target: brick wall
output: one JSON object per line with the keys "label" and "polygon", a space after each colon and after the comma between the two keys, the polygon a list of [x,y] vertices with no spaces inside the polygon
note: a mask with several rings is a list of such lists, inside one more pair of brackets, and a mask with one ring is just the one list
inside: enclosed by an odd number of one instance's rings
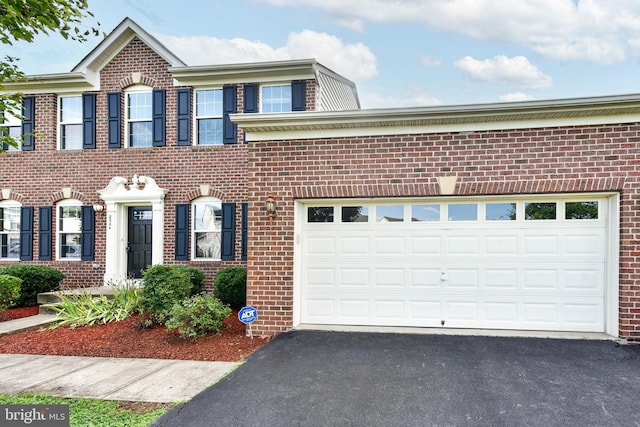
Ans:
{"label": "brick wall", "polygon": [[[292,327],[294,230],[294,200],[301,198],[439,196],[437,177],[458,174],[457,195],[485,195],[613,191],[621,193],[620,244],[620,337],[640,342],[640,241],[637,236],[640,225],[640,211],[637,207],[640,200],[640,123],[620,125],[552,128],[493,132],[452,133],[262,142],[251,143],[249,151],[249,205],[250,215],[248,267],[248,302],[258,308],[260,316],[252,328],[259,334],[271,335]],[[279,208],[278,215],[270,224],[264,212],[264,202],[269,192],[273,192]]]}
{"label": "brick wall", "polygon": [[[207,276],[207,285],[211,286],[213,276],[219,267],[240,264],[241,232],[241,211],[239,203],[246,202],[247,147],[239,130],[238,144],[213,146],[177,146],[176,123],[176,94],[178,88],[173,86],[173,79],[167,71],[168,64],[141,41],[134,39],[101,72],[101,89],[97,94],[97,148],[89,150],[57,150],[57,96],[52,94],[36,95],[36,136],[35,150],[30,152],[8,152],[2,155],[2,167],[0,171],[0,187],[12,189],[13,199],[18,199],[22,206],[35,206],[34,261],[29,263],[50,265],[62,271],[67,277],[63,284],[68,287],[101,284],[104,276],[105,255],[106,212],[96,212],[96,230],[95,261],[58,261],[44,262],[38,261],[38,206],[53,206],[63,198],[61,188],[71,186],[72,196],[86,205],[102,203],[97,191],[105,188],[114,175],[130,178],[135,174],[154,178],[157,184],[168,191],[165,200],[164,263],[174,263],[175,204],[188,203],[200,195],[200,184],[211,185],[210,194],[226,202],[238,203],[236,211],[236,261],[208,262],[181,262],[204,270]],[[140,82],[156,89],[166,89],[166,147],[107,149],[107,92],[123,91],[134,82],[133,72],[140,73]],[[242,97],[238,96],[239,107],[241,112]],[[54,233],[53,246],[57,244]]]}

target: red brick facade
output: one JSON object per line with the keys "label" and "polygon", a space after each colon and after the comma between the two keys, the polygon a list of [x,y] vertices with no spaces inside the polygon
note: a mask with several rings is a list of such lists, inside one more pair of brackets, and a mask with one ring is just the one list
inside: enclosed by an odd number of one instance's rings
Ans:
{"label": "red brick facade", "polygon": [[[248,258],[249,283],[248,302],[258,308],[261,313],[253,328],[261,334],[270,335],[291,327],[293,322],[294,256],[294,201],[298,199],[440,196],[437,177],[457,174],[458,180],[455,195],[493,195],[588,192],[620,192],[620,225],[619,326],[620,337],[640,342],[640,242],[636,237],[640,216],[636,206],[640,197],[640,160],[638,147],[640,143],[640,124],[585,126],[496,131],[436,133],[305,140],[263,141],[251,143],[249,153],[249,197],[251,217],[249,232],[250,248]],[[267,193],[273,193],[278,205],[278,215],[271,224],[263,211]]]}
{"label": "red brick facade", "polygon": [[[54,206],[64,198],[62,188],[71,188],[71,198],[78,199],[84,205],[103,204],[98,192],[107,186],[113,177],[120,176],[131,179],[135,175],[152,177],[160,187],[168,191],[164,200],[164,263],[178,263],[174,258],[175,204],[187,204],[201,195],[200,185],[210,185],[209,195],[228,203],[236,203],[235,261],[179,261],[203,270],[207,274],[206,285],[211,288],[214,274],[221,267],[245,263],[241,259],[241,213],[240,204],[247,201],[247,145],[243,141],[243,132],[238,128],[236,144],[208,146],[178,146],[176,126],[176,95],[181,86],[175,86],[166,61],[136,37],[104,67],[100,74],[100,90],[97,94],[96,149],[57,150],[57,122],[58,98],[57,94],[36,94],[36,125],[35,150],[2,153],[2,168],[0,172],[0,188],[12,190],[10,199],[35,208],[33,249],[34,259],[30,263],[54,266],[65,274],[64,286],[87,286],[103,284],[105,257],[106,211],[96,212],[95,225],[95,261],[38,261],[38,206]],[[136,82],[153,88],[166,90],[166,144],[162,147],[112,149],[107,147],[107,92],[122,92]],[[307,98],[310,109],[314,104],[315,86],[311,80],[307,86]],[[243,84],[237,84],[237,111],[243,111]],[[53,249],[58,244],[53,232]],[[53,208],[54,231],[57,218]],[[121,127],[123,141],[125,136],[124,123]]]}

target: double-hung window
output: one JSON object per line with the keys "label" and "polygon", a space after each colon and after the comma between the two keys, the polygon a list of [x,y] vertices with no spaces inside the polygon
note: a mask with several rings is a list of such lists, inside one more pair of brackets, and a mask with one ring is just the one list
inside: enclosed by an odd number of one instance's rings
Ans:
{"label": "double-hung window", "polygon": [[59,125],[60,149],[64,150],[83,149],[83,135],[82,112],[83,104],[81,95],[76,96],[65,96],[59,98]]}
{"label": "double-hung window", "polygon": [[223,143],[223,89],[206,89],[196,91],[196,104],[195,108],[196,114],[197,145],[214,145]]}
{"label": "double-hung window", "polygon": [[82,210],[80,201],[70,199],[61,202],[58,206],[57,249],[58,249],[57,256],[58,259],[72,260],[81,259],[82,245]]}
{"label": "double-hung window", "polygon": [[292,112],[292,100],[291,85],[270,85],[261,87],[261,112],[265,113]]}
{"label": "double-hung window", "polygon": [[203,197],[195,200],[192,204],[192,229],[193,233],[192,244],[193,244],[192,253],[194,259],[221,259],[222,206],[221,201],[217,199],[208,197]]}
{"label": "double-hung window", "polygon": [[20,258],[20,229],[21,207],[19,203],[12,201],[4,201],[0,203],[0,260],[16,260]]}
{"label": "double-hung window", "polygon": [[2,126],[5,130],[5,135],[11,137],[15,142],[15,146],[8,144],[6,144],[3,148],[8,151],[20,151],[22,143],[22,121],[14,115],[6,111],[4,117],[4,122]]}
{"label": "double-hung window", "polygon": [[152,91],[145,86],[133,86],[126,94],[126,102],[127,138],[129,147],[151,147],[153,144],[152,120],[153,102]]}

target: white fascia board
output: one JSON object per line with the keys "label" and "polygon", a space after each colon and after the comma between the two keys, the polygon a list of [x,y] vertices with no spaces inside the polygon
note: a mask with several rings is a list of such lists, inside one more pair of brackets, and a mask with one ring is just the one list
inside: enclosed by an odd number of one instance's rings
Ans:
{"label": "white fascia board", "polygon": [[3,88],[0,92],[0,94],[19,93],[31,94],[52,93],[67,93],[87,91],[96,91],[100,90],[100,84],[99,73],[92,72],[87,69],[87,73],[78,72],[27,76],[25,81],[3,83]]}
{"label": "white fascia board", "polygon": [[388,135],[414,133],[463,132],[518,129],[562,126],[597,125],[612,123],[640,122],[640,95],[625,95],[621,96],[543,101],[428,107],[342,111],[285,113],[279,114],[232,114],[231,119],[246,132],[247,141],[256,141],[307,138],[338,137],[349,137],[373,135]]}
{"label": "white fascia board", "polygon": [[295,80],[315,79],[315,73],[314,68],[315,60],[296,60],[294,61],[281,61],[237,64],[213,65],[185,67],[172,67],[168,70],[173,76],[175,86],[198,86],[249,83],[268,83],[288,82]]}

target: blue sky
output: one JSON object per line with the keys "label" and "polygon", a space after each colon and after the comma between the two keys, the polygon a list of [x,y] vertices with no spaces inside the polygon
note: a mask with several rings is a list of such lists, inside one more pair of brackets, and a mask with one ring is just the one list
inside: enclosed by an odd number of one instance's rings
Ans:
{"label": "blue sky", "polygon": [[[640,0],[325,0],[184,0],[180,2],[159,0],[89,0],[89,7],[107,34],[125,17],[129,17],[155,36],[189,65],[198,65],[308,58],[313,58],[356,83],[363,108],[379,108],[482,103],[640,93]],[[27,74],[44,74],[70,71],[98,42],[97,38],[82,44],[44,35],[31,44],[10,45],[4,53],[21,58],[20,65]]]}

